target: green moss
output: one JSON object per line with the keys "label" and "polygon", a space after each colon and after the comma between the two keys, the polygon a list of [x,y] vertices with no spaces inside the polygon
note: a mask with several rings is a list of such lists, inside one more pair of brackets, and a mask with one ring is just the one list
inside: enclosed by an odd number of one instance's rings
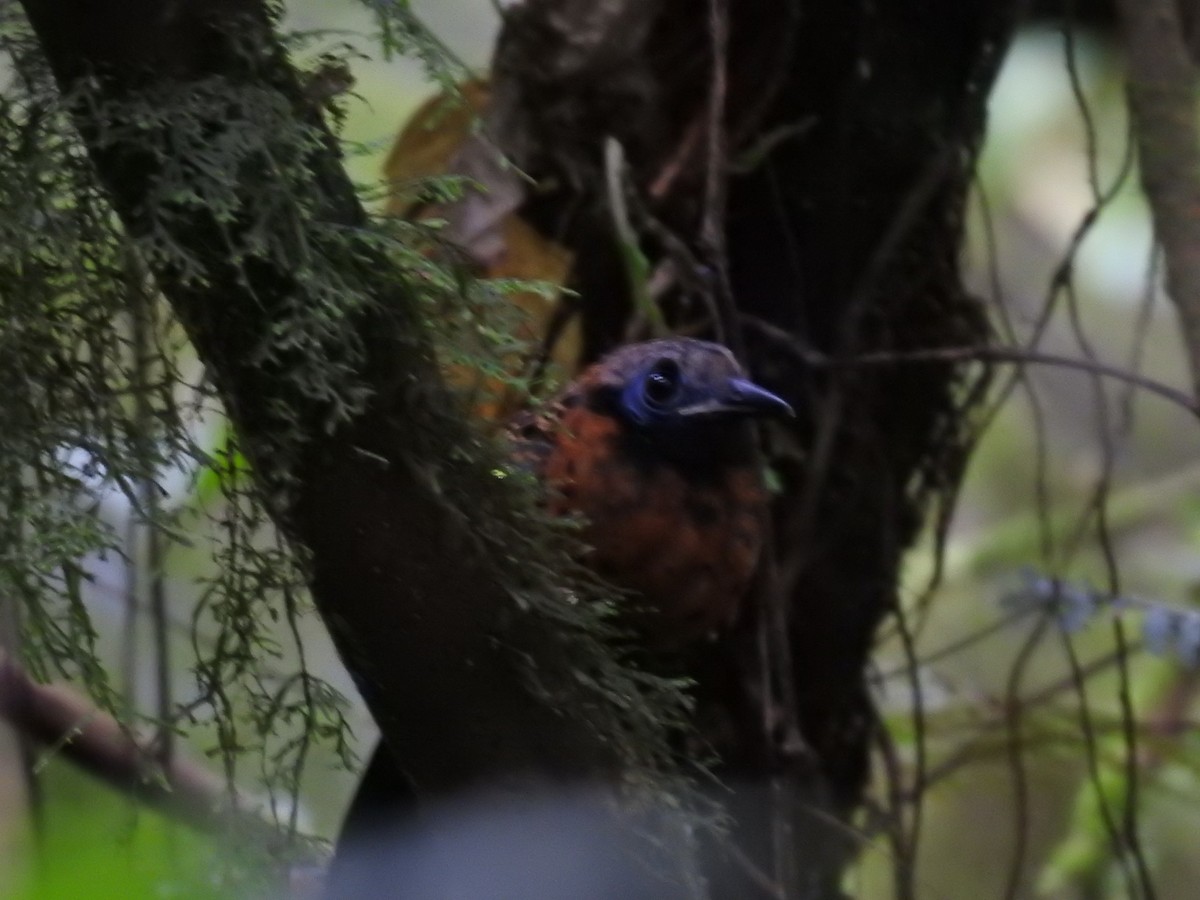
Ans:
{"label": "green moss", "polygon": [[[503,451],[484,435],[463,436],[461,411],[422,397],[427,385],[379,385],[362,323],[367,316],[403,337],[416,309],[423,334],[434,333],[442,360],[497,376],[500,357],[514,350],[505,293],[531,285],[479,281],[440,260],[436,228],[394,220],[351,223],[329,208],[340,201],[313,190],[312,159],[329,153],[328,134],[268,86],[214,79],[188,84],[156,84],[121,100],[59,96],[24,24],[13,18],[0,29],[0,54],[10,67],[0,104],[0,593],[21,599],[22,651],[38,676],[76,679],[112,711],[124,708],[96,654],[96,631],[82,598],[90,558],[121,552],[121,542],[101,513],[103,498],[119,490],[167,546],[187,544],[176,517],[145,501],[170,466],[199,474],[195,508],[210,513],[221,535],[193,623],[195,697],[162,722],[185,734],[209,721],[210,747],[231,777],[250,769],[269,789],[295,795],[313,747],[321,742],[346,764],[350,758],[345,698],[307,670],[298,621],[308,610],[305,559],[297,547],[271,529],[269,512],[283,506],[306,442],[356,419],[382,388],[417,397],[419,458],[401,460],[421,472],[494,567],[513,604],[554,622],[571,646],[570,671],[549,673],[530,664],[530,689],[585,718],[644,775],[669,766],[668,729],[685,723],[689,708],[680,684],[642,673],[613,651],[612,591],[578,563],[578,537],[569,525],[547,521],[525,479],[492,477]],[[261,380],[264,446],[243,449],[232,433],[215,449],[198,440],[190,424],[196,408],[219,406],[217,385],[190,382],[178,370],[184,332],[157,293],[154,272],[185,288],[210,288],[219,278],[253,297],[267,270],[289,274],[270,328],[245,346],[214,348],[235,355],[239,370]],[[68,114],[85,103],[94,148],[138,147],[143,194],[133,234],[122,228]],[[415,48],[446,79],[458,70],[414,24],[405,4],[377,4],[387,49]],[[429,354],[431,343],[399,340],[394,352]],[[197,222],[221,238],[214,245],[195,241]],[[246,479],[247,458],[271,463]],[[449,194],[461,186],[449,178],[436,186]],[[238,311],[220,309],[204,314],[232,318]]]}

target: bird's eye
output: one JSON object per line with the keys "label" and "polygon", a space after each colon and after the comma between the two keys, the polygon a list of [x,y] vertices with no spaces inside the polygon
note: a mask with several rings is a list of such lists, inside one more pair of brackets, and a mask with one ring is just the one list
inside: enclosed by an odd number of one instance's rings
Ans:
{"label": "bird's eye", "polygon": [[675,399],[679,392],[681,384],[680,371],[678,365],[673,359],[663,358],[658,361],[646,376],[644,383],[644,394],[648,403],[654,406],[665,406]]}

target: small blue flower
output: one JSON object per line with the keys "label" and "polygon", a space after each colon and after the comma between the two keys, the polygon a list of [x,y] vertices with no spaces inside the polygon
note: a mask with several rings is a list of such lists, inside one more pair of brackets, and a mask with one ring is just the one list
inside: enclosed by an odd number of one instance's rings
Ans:
{"label": "small blue flower", "polygon": [[1142,632],[1147,651],[1154,655],[1164,655],[1175,645],[1178,632],[1180,615],[1177,611],[1151,604],[1145,608]]}

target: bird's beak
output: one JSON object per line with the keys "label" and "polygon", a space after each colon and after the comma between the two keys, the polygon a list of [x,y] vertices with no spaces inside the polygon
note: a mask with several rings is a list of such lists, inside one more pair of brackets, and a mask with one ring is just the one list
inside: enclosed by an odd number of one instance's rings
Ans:
{"label": "bird's beak", "polygon": [[743,412],[750,415],[769,417],[794,417],[795,413],[791,406],[781,398],[748,380],[740,379],[731,379],[729,383],[729,392],[724,404],[730,412]]}
{"label": "bird's beak", "polygon": [[727,384],[727,388],[721,396],[689,405],[678,410],[676,414],[684,416],[710,416],[735,415],[759,417],[794,417],[795,413],[791,406],[780,397],[745,379],[733,378]]}

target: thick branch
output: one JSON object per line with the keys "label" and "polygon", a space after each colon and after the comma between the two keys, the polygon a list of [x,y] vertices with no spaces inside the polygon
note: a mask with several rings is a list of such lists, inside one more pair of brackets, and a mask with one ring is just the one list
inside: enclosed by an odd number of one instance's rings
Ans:
{"label": "thick branch", "polygon": [[1191,368],[1195,395],[1200,398],[1200,149],[1196,108],[1196,70],[1190,57],[1177,5],[1173,0],[1117,0],[1129,59],[1128,96],[1137,136],[1143,186],[1152,210],[1156,233],[1164,252],[1169,292],[1177,307]]}
{"label": "thick branch", "polygon": [[[487,465],[461,462],[460,448],[476,442],[449,410],[415,306],[377,245],[356,230],[366,221],[329,135],[322,147],[306,151],[304,195],[319,221],[347,235],[340,259],[375,302],[344,312],[363,351],[358,372],[373,392],[364,412],[339,422],[329,399],[296,384],[305,367],[322,363],[301,353],[263,359],[262,348],[303,298],[297,279],[307,260],[254,259],[239,266],[228,250],[251,225],[257,210],[243,208],[232,225],[200,210],[187,221],[169,223],[172,238],[205,267],[203,282],[161,264],[154,274],[217,384],[261,479],[276,476],[281,452],[299,448],[289,470],[296,478],[275,511],[278,524],[310,550],[314,597],[404,773],[422,792],[451,790],[506,775],[583,775],[610,766],[614,752],[580,716],[561,715],[528,688],[523,659],[536,660],[544,686],[557,691],[570,660],[558,630],[544,619],[519,612],[497,575],[501,555],[479,540],[471,522],[445,498],[445,487],[488,494]],[[179,95],[216,82],[273,93],[310,127],[324,128],[274,40],[268,17],[260,0],[23,0],[25,8],[63,92],[92,84],[90,99],[120,116],[121,103],[147,100],[174,85]],[[155,215],[153,189],[161,160],[145,151],[145,139],[112,139],[120,130],[80,107],[76,121],[117,211],[133,237],[164,227]],[[238,172],[249,196],[278,175],[273,164]],[[185,156],[167,160],[180,172],[203,168]],[[583,701],[564,687],[561,706],[577,710]],[[217,136],[228,124],[216,115],[204,126]],[[171,133],[171,110],[163,109],[164,132]]]}
{"label": "thick branch", "polygon": [[143,744],[105,712],[65,687],[39,684],[0,651],[0,719],[10,724],[19,733],[48,748],[104,782],[179,821],[209,833],[235,833],[243,838],[260,839],[265,846],[282,842],[285,834],[254,813],[238,809],[236,798],[231,797],[223,780],[177,755],[164,765],[151,742]]}

